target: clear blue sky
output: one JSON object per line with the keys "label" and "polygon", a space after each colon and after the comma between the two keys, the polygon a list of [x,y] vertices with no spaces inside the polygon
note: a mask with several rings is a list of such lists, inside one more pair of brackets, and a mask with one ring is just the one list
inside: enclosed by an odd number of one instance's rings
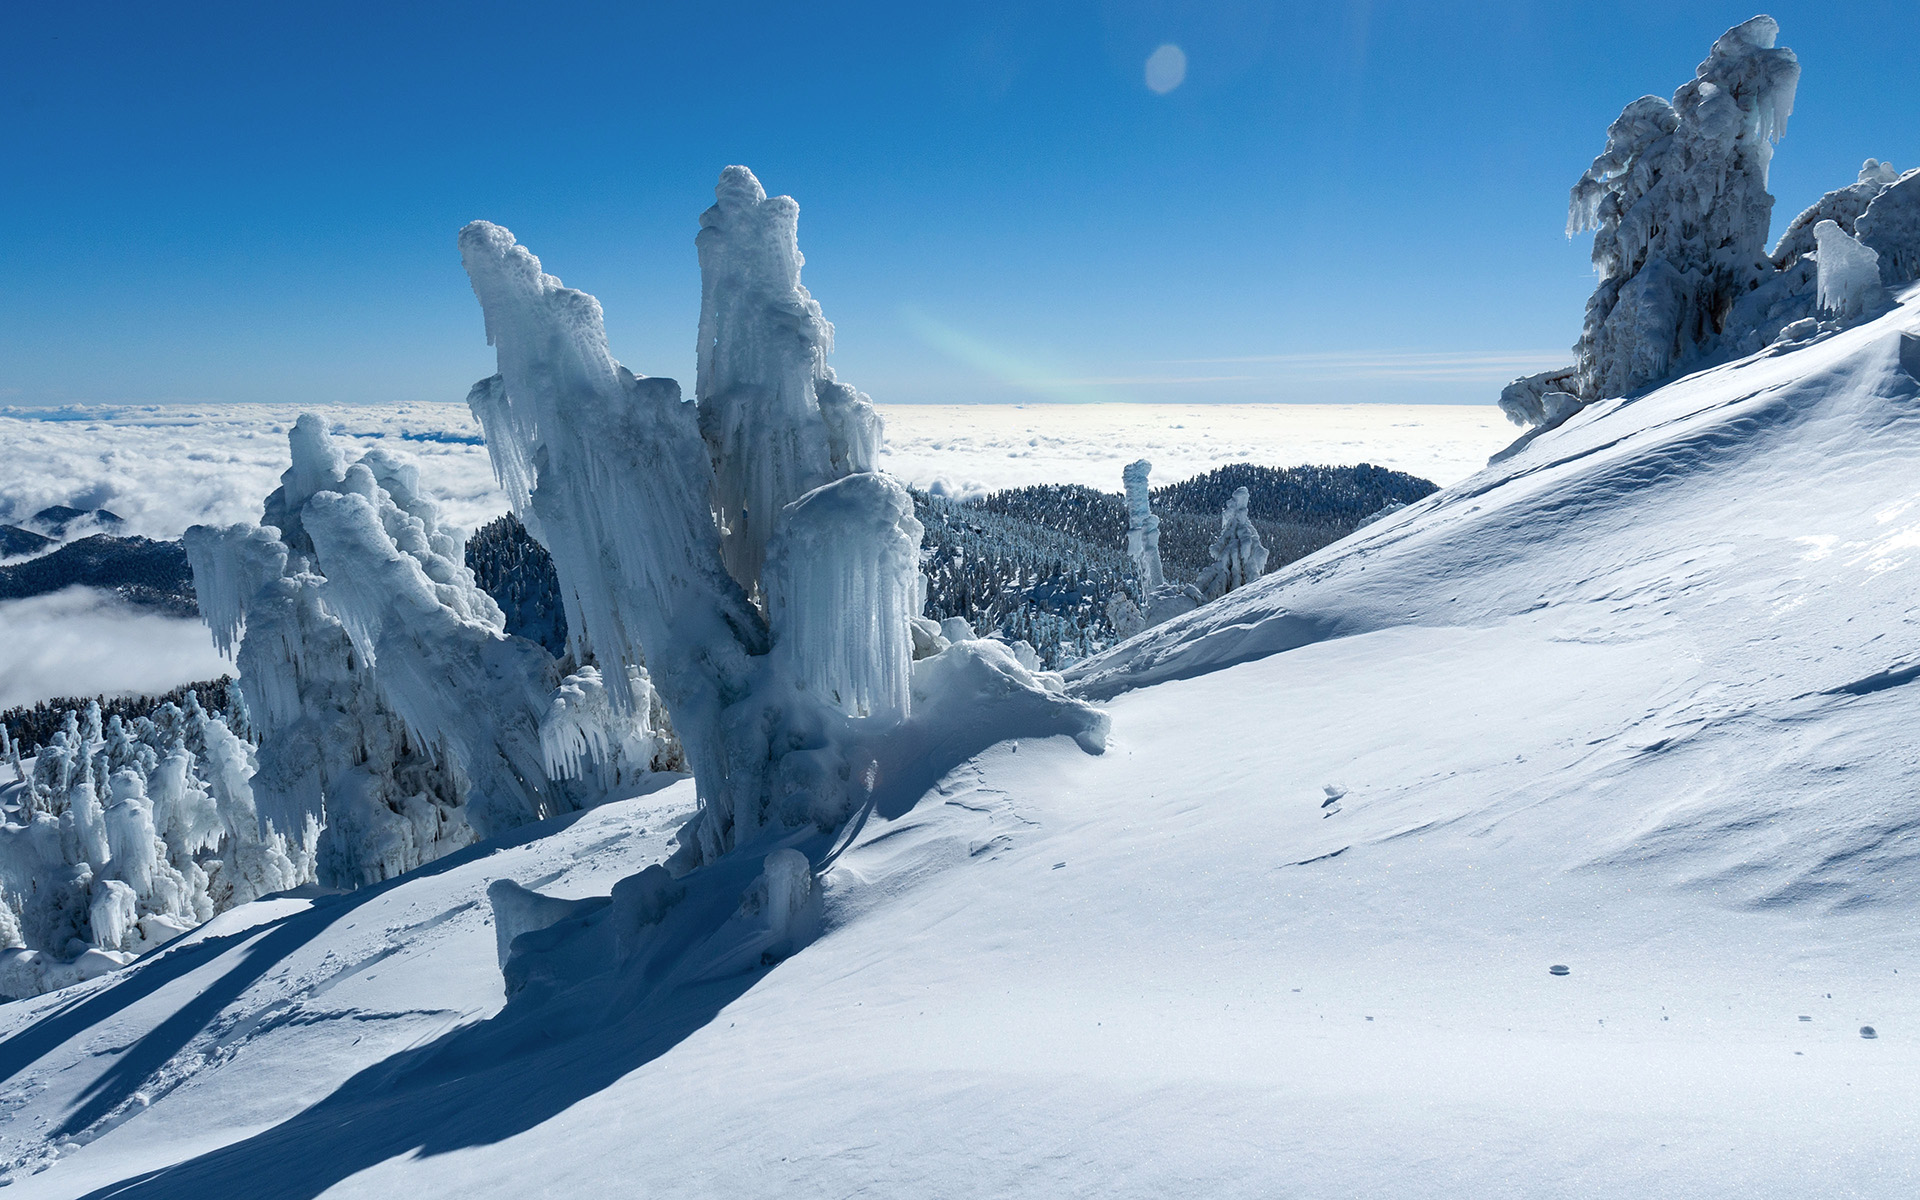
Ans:
{"label": "clear blue sky", "polygon": [[[1572,342],[1590,282],[1585,243],[1563,237],[1565,195],[1625,102],[1682,84],[1719,32],[1754,13],[1753,3],[1580,3],[968,4],[103,4],[10,3],[0,26],[0,403],[458,400],[493,364],[454,246],[457,228],[479,216],[507,225],[564,281],[601,297],[615,354],[638,372],[691,379],[698,294],[693,234],[721,166],[740,161],[801,203],[805,280],[838,328],[837,368],[880,402],[1061,399],[1491,401],[1510,368],[1536,369]],[[1797,107],[1774,164],[1775,229],[1870,155],[1920,166],[1920,3],[1793,3],[1770,7],[1805,67]],[[1147,87],[1146,59],[1168,42],[1185,52],[1185,81],[1162,95]]]}

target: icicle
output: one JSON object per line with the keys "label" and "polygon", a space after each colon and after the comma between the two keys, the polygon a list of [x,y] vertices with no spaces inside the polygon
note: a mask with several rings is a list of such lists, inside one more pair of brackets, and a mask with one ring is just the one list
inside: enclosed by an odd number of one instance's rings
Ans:
{"label": "icicle", "polygon": [[918,553],[923,533],[905,489],[886,476],[864,472],[815,490],[788,507],[769,560],[767,579],[776,646],[797,681],[826,703],[849,716],[900,718],[908,714],[913,653],[912,625],[920,595]]}

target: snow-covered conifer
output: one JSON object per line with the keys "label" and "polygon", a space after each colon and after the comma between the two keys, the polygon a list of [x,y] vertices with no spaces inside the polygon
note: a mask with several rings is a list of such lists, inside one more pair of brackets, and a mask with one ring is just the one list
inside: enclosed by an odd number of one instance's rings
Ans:
{"label": "snow-covered conifer", "polygon": [[1200,577],[1197,586],[1210,601],[1258,579],[1265,570],[1269,554],[1248,514],[1249,493],[1246,487],[1237,489],[1222,514],[1220,533],[1211,546],[1213,565]]}

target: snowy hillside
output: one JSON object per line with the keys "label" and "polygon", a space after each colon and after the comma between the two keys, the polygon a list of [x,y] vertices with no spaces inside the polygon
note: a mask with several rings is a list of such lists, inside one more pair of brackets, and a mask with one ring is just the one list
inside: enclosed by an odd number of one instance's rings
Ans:
{"label": "snowy hillside", "polygon": [[1920,558],[1920,288],[1890,315],[1790,353],[1754,356],[1631,399],[1595,402],[1506,460],[1260,582],[1077,667],[1073,688],[1104,701],[1113,729],[1099,757],[1062,738],[1005,742],[961,760],[909,808],[877,812],[823,879],[819,937],[788,958],[742,959],[720,931],[643,974],[603,973],[503,1000],[485,889],[495,878],[585,898],[660,856],[694,804],[690,783],[524,828],[368,890],[244,907],[127,972],[0,1010],[0,1140],[17,1195],[54,1197],[684,1195],[1901,1196],[1918,1189],[1920,820],[1914,809],[1920,644],[1913,577]]}

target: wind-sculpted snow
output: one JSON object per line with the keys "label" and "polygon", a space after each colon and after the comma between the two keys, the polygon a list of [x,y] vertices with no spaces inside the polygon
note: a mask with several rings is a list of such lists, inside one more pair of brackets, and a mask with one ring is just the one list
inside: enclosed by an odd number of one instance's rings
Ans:
{"label": "wind-sculpted snow", "polygon": [[[1660,646],[1686,664],[1685,681],[1647,698],[1632,777],[1675,788],[1704,769],[1714,781],[1692,800],[1659,809],[1608,846],[1605,857],[1651,854],[1717,880],[1723,895],[1756,905],[1920,903],[1904,872],[1920,860],[1903,807],[1887,808],[1897,762],[1841,750],[1883,717],[1846,698],[1873,695],[1903,711],[1919,693],[1848,689],[1920,659],[1911,635],[1911,573],[1920,566],[1916,492],[1903,465],[1920,455],[1920,290],[1909,287],[1894,312],[1809,346],[1697,374],[1638,398],[1596,404],[1488,470],[1365,528],[1349,539],[1067,671],[1072,693],[1097,698],[1408,626],[1520,631],[1595,644]],[[1851,775],[1839,788],[1820,781],[1837,754]]]}

